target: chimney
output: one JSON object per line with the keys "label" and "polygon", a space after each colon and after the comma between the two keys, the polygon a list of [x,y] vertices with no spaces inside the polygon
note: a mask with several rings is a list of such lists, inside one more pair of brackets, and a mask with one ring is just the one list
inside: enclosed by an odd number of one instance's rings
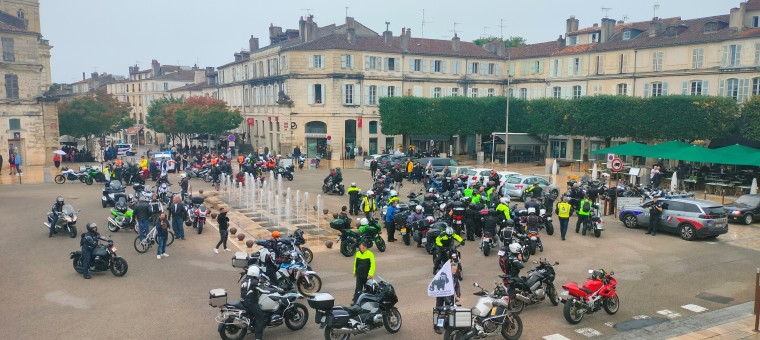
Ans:
{"label": "chimney", "polygon": [[204,69],[199,69],[197,66],[193,68],[194,74],[194,83],[197,84],[201,83],[205,83],[207,82],[206,77],[206,70]]}
{"label": "chimney", "polygon": [[496,46],[496,55],[500,57],[507,57],[507,49],[504,43],[500,41],[495,41],[494,43]]}
{"label": "chimney", "polygon": [[249,48],[250,52],[252,52],[259,49],[259,39],[254,37],[252,34],[251,37],[249,40]]}
{"label": "chimney", "polygon": [[601,22],[601,33],[599,42],[604,43],[608,41],[615,32],[615,28],[616,24],[615,19],[603,18]]}
{"label": "chimney", "polygon": [[408,52],[409,50],[409,35],[407,35],[407,29],[402,27],[402,31],[400,37],[400,46],[403,52]]}
{"label": "chimney", "polygon": [[567,18],[566,27],[566,33],[577,31],[579,27],[579,20],[574,17],[576,16],[571,16],[568,20]]}
{"label": "chimney", "polygon": [[299,20],[299,35],[302,41],[305,39],[306,21],[304,20],[302,16],[301,16]]}
{"label": "chimney", "polygon": [[153,59],[152,62],[153,77],[161,75],[161,71],[160,64],[157,60]]}
{"label": "chimney", "polygon": [[93,79],[97,79],[99,76],[100,75],[96,72],[92,72],[94,73],[91,73],[91,78]]}
{"label": "chimney", "polygon": [[654,17],[652,21],[650,23],[648,32],[649,36],[650,37],[654,37],[658,36],[661,31],[662,24],[659,18],[658,17]]}
{"label": "chimney", "polygon": [[738,31],[742,31],[745,27],[744,22],[744,18],[746,10],[746,3],[741,3],[739,8],[733,8],[730,10],[729,23],[729,27],[733,29]]}
{"label": "chimney", "polygon": [[346,24],[347,28],[354,28],[354,21],[355,21],[353,17],[346,17]]}
{"label": "chimney", "polygon": [[235,53],[234,54],[234,59],[236,62],[241,60],[242,58],[241,53],[237,52]]}
{"label": "chimney", "polygon": [[393,40],[392,32],[388,30],[387,30],[383,32],[384,43],[389,46],[392,46]]}
{"label": "chimney", "polygon": [[350,44],[355,44],[356,42],[356,37],[355,30],[353,27],[349,27],[347,30],[347,38]]}
{"label": "chimney", "polygon": [[565,39],[564,40],[563,35],[559,35],[559,37],[557,41],[560,46],[560,47],[564,47],[566,46]]}
{"label": "chimney", "polygon": [[86,73],[84,72],[82,72],[82,80],[86,80]]}
{"label": "chimney", "polygon": [[316,34],[316,24],[313,20],[313,15],[311,15],[307,17],[305,25],[305,35],[303,41],[307,41],[305,42],[311,41],[315,39],[314,35]]}
{"label": "chimney", "polygon": [[455,36],[452,39],[452,50],[457,52],[460,51],[461,47],[461,44],[460,39],[455,32]]}

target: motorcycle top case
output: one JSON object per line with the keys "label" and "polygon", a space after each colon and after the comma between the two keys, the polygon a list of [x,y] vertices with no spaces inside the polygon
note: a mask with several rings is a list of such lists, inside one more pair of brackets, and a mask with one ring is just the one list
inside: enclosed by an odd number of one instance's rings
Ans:
{"label": "motorcycle top case", "polygon": [[334,304],[334,298],[331,294],[327,293],[317,293],[306,297],[308,302],[308,303],[311,308],[319,310],[329,310],[333,308]]}
{"label": "motorcycle top case", "polygon": [[472,324],[472,313],[471,309],[467,308],[457,308],[453,313],[449,314],[449,326],[457,328],[471,328]]}
{"label": "motorcycle top case", "polygon": [[340,230],[345,229],[350,226],[342,219],[335,219],[330,222],[330,227],[336,230]]}
{"label": "motorcycle top case", "polygon": [[235,253],[232,259],[232,266],[236,268],[246,268],[248,265],[248,255],[244,252],[240,251]]}
{"label": "motorcycle top case", "polygon": [[224,289],[218,288],[220,289],[214,289],[210,290],[209,295],[209,305],[213,307],[218,307],[222,306],[227,303],[227,293],[225,289]]}

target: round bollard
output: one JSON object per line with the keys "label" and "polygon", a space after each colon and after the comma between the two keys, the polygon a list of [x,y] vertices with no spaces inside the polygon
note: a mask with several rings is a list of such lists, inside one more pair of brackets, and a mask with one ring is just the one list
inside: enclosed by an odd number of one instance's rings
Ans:
{"label": "round bollard", "polygon": [[242,234],[238,234],[237,237],[239,241],[243,241],[245,239],[245,235],[241,233]]}
{"label": "round bollard", "polygon": [[333,245],[333,241],[332,240],[329,240],[325,241],[325,246],[329,249],[331,249]]}
{"label": "round bollard", "polygon": [[234,227],[230,227],[232,228],[229,228],[229,232],[233,235],[235,235],[237,231],[238,230]]}
{"label": "round bollard", "polygon": [[215,212],[213,212],[209,215],[214,219],[217,219],[215,218],[219,215]]}
{"label": "round bollard", "polygon": [[246,241],[246,245],[248,248],[252,248],[254,244],[254,241],[252,240],[248,240]]}
{"label": "round bollard", "polygon": [[325,215],[329,213],[329,210],[327,209],[323,209],[323,214],[325,214]]}

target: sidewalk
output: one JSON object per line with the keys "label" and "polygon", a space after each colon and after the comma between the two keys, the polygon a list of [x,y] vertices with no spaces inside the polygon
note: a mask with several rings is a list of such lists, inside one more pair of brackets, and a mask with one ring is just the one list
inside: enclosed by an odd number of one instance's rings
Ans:
{"label": "sidewalk", "polygon": [[744,303],[682,319],[670,320],[650,326],[634,330],[622,332],[602,339],[629,339],[644,340],[667,339],[676,340],[719,339],[729,339],[733,340],[746,339],[760,339],[760,333],[753,332],[755,316],[752,314],[754,301]]}
{"label": "sidewalk", "polygon": [[[9,175],[11,169],[5,166],[8,164],[3,164],[2,172],[0,170],[0,185],[34,184],[43,183],[44,181],[43,166],[32,166],[22,167],[23,172],[23,176]],[[54,168],[52,173],[58,173]]]}

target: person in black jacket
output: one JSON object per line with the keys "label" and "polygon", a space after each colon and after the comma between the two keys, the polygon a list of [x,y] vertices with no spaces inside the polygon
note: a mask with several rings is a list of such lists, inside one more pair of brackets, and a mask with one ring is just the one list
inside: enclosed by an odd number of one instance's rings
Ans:
{"label": "person in black jacket", "polygon": [[89,274],[90,265],[92,257],[92,252],[98,245],[98,240],[106,240],[97,231],[97,224],[93,223],[88,223],[86,226],[87,232],[81,235],[80,243],[82,255],[83,263],[82,267],[83,271],[83,279],[90,279],[91,277]]}
{"label": "person in black jacket", "polygon": [[222,208],[219,213],[216,219],[218,223],[218,227],[220,235],[220,239],[214,248],[214,252],[218,254],[219,250],[218,251],[219,246],[224,245],[224,251],[231,251],[227,247],[228,229],[229,219],[227,216],[227,212],[228,212],[227,208]]}
{"label": "person in black jacket", "polygon": [[370,163],[370,174],[372,178],[374,178],[378,165],[377,160],[374,158],[373,158]]}
{"label": "person in black jacket", "polygon": [[186,209],[183,203],[182,203],[179,195],[175,195],[172,202],[168,208],[172,226],[173,231],[176,237],[185,241],[184,228],[183,222],[188,218]]}
{"label": "person in black jacket", "polygon": [[138,224],[139,230],[139,238],[141,241],[145,238],[149,231],[150,225],[150,220],[152,213],[150,204],[144,200],[141,195],[138,203],[134,206],[133,213]]}
{"label": "person in black jacket", "polygon": [[260,293],[268,293],[267,288],[262,281],[260,274],[259,266],[253,265],[248,268],[247,274],[242,283],[241,288],[241,302],[246,309],[253,317],[254,325],[253,329],[255,337],[258,340],[263,339],[263,334],[266,324],[266,318],[264,313],[258,303]]}
{"label": "person in black jacket", "polygon": [[50,226],[49,229],[49,237],[53,236],[57,222],[60,217],[60,213],[62,213],[62,209],[64,205],[64,198],[61,196],[57,196],[56,201],[52,207],[51,212],[48,216],[48,221]]}

